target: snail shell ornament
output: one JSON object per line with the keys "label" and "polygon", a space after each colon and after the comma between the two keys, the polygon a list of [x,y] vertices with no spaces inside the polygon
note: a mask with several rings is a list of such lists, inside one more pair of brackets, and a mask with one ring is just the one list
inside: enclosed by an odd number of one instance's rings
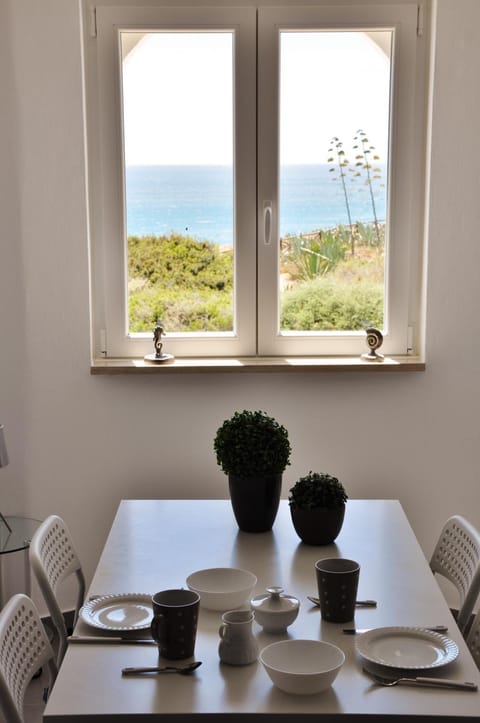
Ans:
{"label": "snail shell ornament", "polygon": [[371,361],[383,361],[384,357],[382,354],[377,353],[377,349],[379,349],[383,342],[383,336],[380,330],[373,327],[368,327],[366,330],[366,341],[369,351],[367,354],[363,354],[361,358]]}

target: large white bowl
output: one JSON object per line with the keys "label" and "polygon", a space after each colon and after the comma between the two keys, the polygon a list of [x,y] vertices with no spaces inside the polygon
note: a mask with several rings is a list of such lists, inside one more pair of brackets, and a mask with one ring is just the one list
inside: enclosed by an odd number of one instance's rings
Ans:
{"label": "large white bowl", "polygon": [[302,695],[315,694],[325,691],[334,681],[345,660],[345,656],[342,650],[333,644],[314,640],[291,639],[270,644],[261,651],[260,659],[267,673],[275,686],[288,693]]}
{"label": "large white bowl", "polygon": [[257,581],[257,577],[252,573],[246,570],[235,568],[211,568],[195,572],[188,576],[186,581],[188,588],[200,594],[200,605],[207,609],[219,611],[227,611],[244,605],[249,599]]}

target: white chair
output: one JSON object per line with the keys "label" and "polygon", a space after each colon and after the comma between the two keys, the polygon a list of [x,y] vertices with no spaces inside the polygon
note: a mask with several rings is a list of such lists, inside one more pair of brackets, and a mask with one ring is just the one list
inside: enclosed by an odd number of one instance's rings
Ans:
{"label": "white chair", "polygon": [[30,598],[23,594],[16,594],[8,601],[0,613],[0,707],[8,723],[25,723],[23,710],[26,690],[34,675],[40,668],[47,667],[50,675],[50,688],[53,684],[57,673],[54,653],[36,607]]}
{"label": "white chair", "polygon": [[457,624],[462,633],[466,633],[480,590],[480,533],[470,522],[460,515],[454,515],[448,519],[444,525],[430,561],[430,567],[434,573],[441,575],[450,581],[458,591],[459,603],[458,611],[452,610],[456,618]]}
{"label": "white chair", "polygon": [[67,646],[67,638],[68,634],[64,616],[57,597],[59,587],[70,575],[75,574],[78,581],[78,592],[72,628],[75,625],[79,610],[83,603],[85,592],[85,581],[80,562],[67,526],[60,516],[51,515],[41,524],[32,537],[29,554],[31,565],[46,603],[58,637],[58,647],[57,666],[61,665]]}
{"label": "white chair", "polygon": [[469,631],[466,638],[467,645],[480,671],[480,612],[477,612],[474,618]]}

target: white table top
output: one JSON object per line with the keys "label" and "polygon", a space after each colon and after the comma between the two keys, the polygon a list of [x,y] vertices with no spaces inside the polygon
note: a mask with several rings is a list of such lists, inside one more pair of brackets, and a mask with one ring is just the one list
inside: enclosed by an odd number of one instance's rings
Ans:
{"label": "white table top", "polygon": [[[322,639],[338,645],[345,652],[346,662],[330,690],[314,696],[291,696],[273,687],[260,662],[238,668],[220,663],[218,653],[220,613],[201,609],[194,657],[204,664],[191,676],[167,675],[127,678],[121,676],[122,666],[156,665],[158,658],[155,646],[113,645],[70,645],[45,711],[44,721],[51,723],[71,723],[125,721],[156,721],[180,723],[208,715],[235,723],[245,716],[281,723],[298,723],[300,717],[314,715],[330,723],[347,719],[380,721],[425,721],[480,720],[480,693],[406,687],[384,688],[374,687],[362,671],[362,662],[355,652],[355,637],[340,632],[345,625],[322,622],[319,609],[311,606],[306,595],[316,595],[314,561],[323,557],[338,556],[356,559],[361,565],[358,597],[377,599],[378,608],[356,610],[355,625],[361,627],[449,625],[448,636],[456,641],[461,651],[456,661],[434,671],[433,675],[480,683],[480,675],[455,624],[439,588],[399,503],[394,500],[348,500],[344,526],[334,545],[317,547],[303,545],[294,531],[287,501],[282,501],[272,532],[256,534],[238,532],[229,500],[122,500],[88,594],[153,592],[174,587],[185,587],[186,575],[200,568],[229,566],[250,569],[259,579],[254,594],[261,594],[268,586],[279,585],[302,601],[298,618],[284,635],[269,635],[253,624],[260,648],[284,637]],[[99,634],[81,621],[76,630],[76,634]]]}

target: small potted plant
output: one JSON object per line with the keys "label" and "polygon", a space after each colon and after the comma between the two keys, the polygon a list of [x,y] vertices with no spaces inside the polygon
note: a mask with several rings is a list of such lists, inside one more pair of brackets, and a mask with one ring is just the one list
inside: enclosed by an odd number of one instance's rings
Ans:
{"label": "small potted plant", "polygon": [[306,476],[299,478],[289,492],[289,502],[292,520],[293,524],[298,535],[306,544],[315,545],[326,545],[334,541],[342,528],[345,512],[345,506],[348,498],[343,485],[337,478],[325,473],[310,472]]}
{"label": "small potted plant", "polygon": [[228,476],[230,496],[235,517],[240,530],[248,532],[263,532],[271,529],[277,513],[281,494],[282,474],[289,462],[291,450],[287,429],[263,411],[244,411],[235,413],[231,418],[224,421],[217,431],[214,441],[214,450],[218,464]]}

